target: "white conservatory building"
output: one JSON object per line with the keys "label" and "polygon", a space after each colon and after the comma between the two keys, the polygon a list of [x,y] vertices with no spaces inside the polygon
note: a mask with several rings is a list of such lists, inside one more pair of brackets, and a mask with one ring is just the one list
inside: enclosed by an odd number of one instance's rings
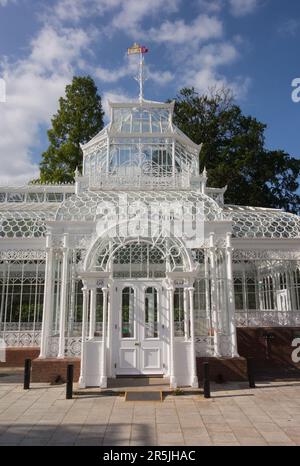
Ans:
{"label": "white conservatory building", "polygon": [[88,143],[83,146],[83,172],[75,174],[75,185],[47,185],[31,184],[20,187],[0,187],[0,336],[9,348],[39,348],[39,359],[52,362],[80,357],[80,386],[106,387],[109,379],[119,376],[155,375],[168,378],[171,386],[198,386],[196,358],[204,357],[238,359],[237,330],[251,328],[279,328],[300,329],[300,217],[280,210],[224,204],[225,188],[209,188],[205,171],[199,173],[199,153],[200,149],[172,123],[174,103],[160,103],[142,99],[131,103],[110,103],[111,119],[109,124]]}

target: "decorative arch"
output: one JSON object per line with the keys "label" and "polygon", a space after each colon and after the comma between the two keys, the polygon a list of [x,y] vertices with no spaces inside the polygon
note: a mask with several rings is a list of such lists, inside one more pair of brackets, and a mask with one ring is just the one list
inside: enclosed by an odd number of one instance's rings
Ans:
{"label": "decorative arch", "polygon": [[161,259],[168,263],[169,271],[181,270],[184,271],[193,271],[196,267],[191,254],[184,244],[179,238],[162,236],[157,238],[141,237],[110,237],[108,229],[107,233],[96,239],[87,252],[83,266],[84,271],[100,270],[108,272],[111,262],[118,252],[123,248],[132,245],[147,245],[152,251],[157,250],[161,255]]}

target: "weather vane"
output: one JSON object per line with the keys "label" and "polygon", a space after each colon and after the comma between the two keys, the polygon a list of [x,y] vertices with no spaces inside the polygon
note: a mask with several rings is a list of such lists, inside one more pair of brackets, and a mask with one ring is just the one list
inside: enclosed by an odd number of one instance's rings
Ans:
{"label": "weather vane", "polygon": [[148,52],[150,50],[149,49],[134,42],[133,46],[127,49],[127,54],[130,55],[135,54],[139,54],[139,71],[138,76],[134,78],[138,81],[140,90],[139,93],[139,98],[140,104],[143,100],[144,87],[144,83],[146,79],[144,71],[144,54]]}

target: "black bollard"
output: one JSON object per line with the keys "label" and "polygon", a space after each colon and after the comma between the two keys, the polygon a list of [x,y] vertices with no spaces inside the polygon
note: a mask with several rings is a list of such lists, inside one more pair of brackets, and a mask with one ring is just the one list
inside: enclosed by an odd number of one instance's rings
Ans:
{"label": "black bollard", "polygon": [[25,359],[24,368],[24,389],[26,390],[30,389],[30,385],[31,367],[31,359]]}
{"label": "black bollard", "polygon": [[254,376],[253,363],[253,358],[247,358],[247,369],[249,385],[250,388],[256,388]]}
{"label": "black bollard", "polygon": [[204,362],[203,365],[203,382],[204,394],[204,398],[210,398],[210,387],[209,368],[209,364],[208,362]]}
{"label": "black bollard", "polygon": [[73,381],[74,369],[74,365],[72,364],[68,364],[67,367],[67,374],[66,393],[66,399],[72,399],[73,391]]}

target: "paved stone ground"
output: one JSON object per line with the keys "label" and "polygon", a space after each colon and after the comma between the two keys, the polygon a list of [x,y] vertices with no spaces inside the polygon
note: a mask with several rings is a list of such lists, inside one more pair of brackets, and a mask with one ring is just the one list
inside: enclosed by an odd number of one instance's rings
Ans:
{"label": "paved stone ground", "polygon": [[169,445],[300,445],[300,382],[286,382],[260,383],[259,388],[251,390],[242,384],[213,385],[212,398],[208,400],[197,394],[188,394],[181,396],[167,396],[163,402],[125,402],[122,396],[94,396],[90,394],[80,395],[74,400],[65,400],[65,386],[51,386],[44,384],[34,384],[29,391],[24,391],[21,384],[12,379],[1,377],[0,382],[0,445]]}

